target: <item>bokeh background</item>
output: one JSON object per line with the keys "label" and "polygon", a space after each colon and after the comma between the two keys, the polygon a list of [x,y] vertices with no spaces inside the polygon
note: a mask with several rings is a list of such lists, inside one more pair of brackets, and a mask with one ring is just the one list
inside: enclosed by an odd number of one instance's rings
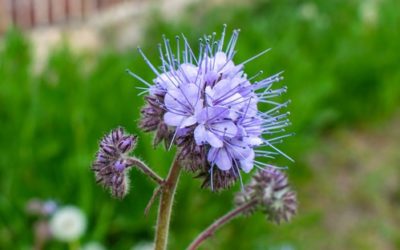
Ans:
{"label": "bokeh background", "polygon": [[[279,146],[296,161],[292,163],[280,156],[273,164],[289,166],[288,174],[299,199],[299,213],[291,223],[278,226],[268,223],[262,213],[237,219],[219,231],[201,249],[299,250],[320,249],[400,249],[400,30],[400,2],[396,0],[306,1],[253,0],[243,1],[224,0],[188,1],[98,1],[88,7],[69,7],[66,15],[59,2],[53,3],[53,13],[41,18],[29,9],[29,1],[12,1],[18,9],[14,10],[9,1],[1,0],[0,6],[0,249],[31,249],[34,241],[33,225],[36,219],[26,213],[26,203],[33,198],[54,200],[62,205],[70,204],[80,207],[88,217],[88,228],[80,243],[95,241],[110,249],[131,249],[134,245],[153,240],[156,206],[146,218],[142,213],[153,190],[153,184],[137,171],[131,171],[131,192],[123,201],[113,199],[95,183],[90,167],[99,139],[118,124],[141,137],[135,153],[161,174],[166,174],[174,153],[152,148],[152,135],[140,133],[137,127],[142,100],[136,87],[141,84],[124,72],[128,68],[150,81],[154,77],[135,49],[139,44],[153,62],[158,63],[157,46],[163,34],[171,38],[183,33],[195,44],[199,36],[221,31],[225,22],[229,29],[241,28],[235,61],[240,62],[267,48],[273,49],[266,55],[246,65],[245,70],[251,75],[263,69],[266,76],[283,70],[288,91],[282,100],[289,99],[292,125],[287,131],[297,133]],[[200,188],[200,181],[185,172],[178,189],[170,236],[170,249],[184,249],[195,236],[216,218],[231,209],[234,192],[240,189],[240,185],[218,194]],[[68,249],[66,244],[51,240],[44,249]]]}

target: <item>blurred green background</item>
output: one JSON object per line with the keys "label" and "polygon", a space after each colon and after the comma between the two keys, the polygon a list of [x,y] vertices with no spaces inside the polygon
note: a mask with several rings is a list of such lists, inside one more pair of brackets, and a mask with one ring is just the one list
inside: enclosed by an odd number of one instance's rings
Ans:
{"label": "blurred green background", "polygon": [[[299,212],[291,223],[278,226],[267,222],[260,212],[251,217],[237,219],[219,231],[201,249],[301,250],[318,249],[400,249],[400,109],[400,2],[395,0],[341,1],[300,1],[258,0],[237,6],[233,4],[214,5],[209,1],[192,5],[183,15],[173,20],[163,20],[156,12],[146,26],[140,45],[153,62],[158,62],[156,47],[163,33],[172,38],[182,32],[195,44],[199,36],[222,31],[222,24],[226,23],[230,31],[235,28],[241,29],[235,61],[240,62],[267,48],[273,48],[268,54],[246,65],[246,71],[250,76],[262,69],[268,75],[284,70],[285,79],[282,84],[288,86],[288,93],[282,98],[293,100],[287,110],[291,112],[292,126],[287,130],[297,134],[281,144],[281,149],[296,160],[294,164],[281,157],[273,164],[290,166],[288,172],[293,187],[298,194]],[[66,45],[61,45],[51,53],[42,72],[34,73],[31,43],[21,31],[11,30],[2,37],[0,55],[0,249],[29,249],[33,241],[32,225],[35,219],[25,213],[26,202],[32,198],[53,199],[61,204],[72,204],[80,207],[88,216],[88,229],[81,241],[98,241],[109,249],[129,249],[138,242],[152,241],[157,210],[155,205],[147,218],[142,213],[153,190],[153,184],[137,171],[131,171],[131,192],[123,201],[114,200],[95,183],[90,167],[99,140],[106,132],[119,125],[141,137],[135,153],[161,174],[166,174],[175,151],[165,152],[162,147],[154,150],[151,145],[152,135],[140,133],[137,127],[140,109],[144,101],[135,87],[141,84],[124,72],[127,67],[149,81],[154,77],[134,48],[119,52],[109,45],[95,53],[75,53]],[[218,194],[200,188],[200,181],[185,173],[181,178],[175,204],[170,239],[170,249],[184,249],[193,238],[216,218],[231,209],[234,192],[240,189],[240,185]],[[45,249],[67,249],[66,245],[52,240]]]}

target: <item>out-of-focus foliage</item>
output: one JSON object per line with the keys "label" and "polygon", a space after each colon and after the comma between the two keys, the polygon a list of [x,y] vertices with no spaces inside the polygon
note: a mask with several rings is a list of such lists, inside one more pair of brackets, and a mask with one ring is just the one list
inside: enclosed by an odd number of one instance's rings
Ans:
{"label": "out-of-focus foliage", "polygon": [[[271,46],[272,52],[246,65],[246,70],[250,76],[262,69],[266,76],[283,70],[288,92],[282,99],[290,98],[292,102],[289,108],[293,125],[290,130],[298,133],[280,147],[297,160],[295,164],[279,158],[279,164],[292,166],[288,172],[299,194],[300,214],[291,224],[279,226],[270,225],[260,213],[248,219],[238,219],[219,232],[206,245],[207,249],[336,249],[329,230],[325,230],[323,217],[328,215],[316,205],[321,201],[312,199],[318,190],[334,189],[329,182],[321,183],[317,172],[308,166],[306,156],[312,149],[323,147],[323,136],[345,127],[363,127],[382,123],[398,109],[400,94],[400,33],[399,2],[394,0],[371,1],[371,6],[365,8],[365,1],[275,1],[259,0],[242,7],[227,6],[209,7],[206,2],[193,6],[181,20],[175,23],[153,20],[143,41],[145,51],[154,63],[158,60],[156,45],[164,34],[172,38],[183,32],[194,44],[199,36],[222,30],[222,23],[228,24],[228,29],[241,28],[235,61],[240,62]],[[73,204],[82,208],[89,217],[89,229],[83,241],[99,241],[111,249],[127,249],[138,242],[151,241],[156,213],[155,206],[147,218],[143,216],[143,210],[152,192],[152,184],[136,171],[131,172],[131,192],[124,201],[114,200],[96,184],[89,168],[100,137],[119,124],[140,136],[138,148],[134,152],[162,174],[166,173],[174,152],[165,152],[162,148],[152,150],[150,135],[140,134],[136,126],[142,101],[134,87],[140,84],[126,74],[124,69],[129,68],[149,81],[152,77],[151,72],[133,49],[122,54],[107,50],[95,55],[76,55],[63,46],[53,52],[44,71],[38,74],[32,72],[31,45],[16,30],[6,33],[0,57],[0,249],[24,249],[32,244],[32,218],[26,215],[24,209],[27,201],[33,197],[56,200],[62,204]],[[233,190],[217,194],[199,188],[201,182],[184,173],[178,192],[171,234],[171,249],[183,249],[200,230],[231,208],[233,191],[240,189],[238,184]],[[341,249],[369,249],[359,239],[367,235],[361,227],[353,239],[340,242]],[[383,225],[378,234],[391,246],[399,248],[400,236]],[[61,243],[51,242],[48,249],[64,249]],[[378,201],[367,199],[366,203]]]}

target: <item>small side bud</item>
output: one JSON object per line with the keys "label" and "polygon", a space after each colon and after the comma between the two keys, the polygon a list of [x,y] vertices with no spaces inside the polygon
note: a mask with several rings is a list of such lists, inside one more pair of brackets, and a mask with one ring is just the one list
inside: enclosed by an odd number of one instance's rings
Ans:
{"label": "small side bud", "polygon": [[244,187],[243,191],[237,193],[235,197],[235,203],[237,207],[254,200],[257,201],[257,206],[250,208],[242,213],[246,215],[250,214],[259,208],[266,214],[268,220],[279,224],[283,221],[289,221],[297,213],[297,200],[295,192],[292,191],[288,183],[286,175],[282,172],[276,169],[268,169],[259,171],[255,174],[249,184]]}
{"label": "small side bud", "polygon": [[128,193],[129,184],[127,174],[128,171],[133,164],[128,160],[130,152],[132,152],[136,145],[137,140],[137,136],[128,134],[125,131],[122,127],[118,127],[110,132],[110,133],[104,136],[100,143],[96,158],[92,165],[92,170],[95,172],[96,182],[101,184],[102,186],[111,191],[112,195],[118,198],[122,198]]}
{"label": "small side bud", "polygon": [[268,220],[269,220],[278,224],[279,224],[283,221],[289,222],[294,215],[296,214],[297,210],[297,201],[296,194],[288,189],[286,189],[281,192],[275,194],[272,201],[269,206],[266,207],[266,212]]}

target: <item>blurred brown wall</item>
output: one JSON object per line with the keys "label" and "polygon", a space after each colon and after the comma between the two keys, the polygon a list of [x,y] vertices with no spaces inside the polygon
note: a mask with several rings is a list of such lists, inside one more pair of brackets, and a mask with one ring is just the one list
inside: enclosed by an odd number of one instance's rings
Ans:
{"label": "blurred brown wall", "polygon": [[133,1],[135,0],[0,0],[0,36],[10,26],[14,25],[25,30],[40,26],[66,23],[67,22],[74,22],[83,20],[88,16],[97,11],[123,2]]}

